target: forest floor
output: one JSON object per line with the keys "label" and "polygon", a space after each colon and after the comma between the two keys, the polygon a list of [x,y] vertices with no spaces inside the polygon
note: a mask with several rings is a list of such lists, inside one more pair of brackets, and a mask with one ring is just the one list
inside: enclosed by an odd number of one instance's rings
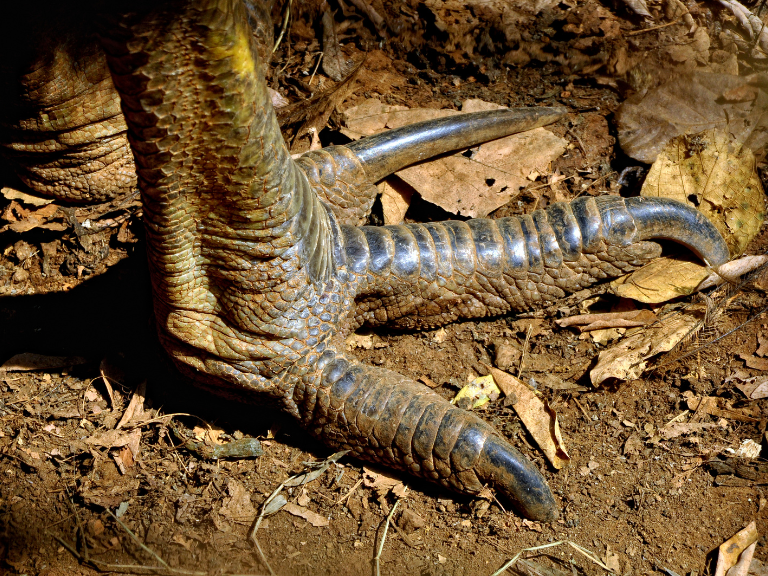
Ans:
{"label": "forest floor", "polygon": [[[743,383],[768,381],[768,282],[765,271],[732,290],[686,296],[658,306],[630,305],[662,314],[707,304],[718,312],[672,356],[656,355],[641,374],[595,386],[589,377],[600,352],[629,336],[624,328],[594,334],[558,325],[556,320],[586,311],[576,300],[533,314],[459,323],[428,332],[366,331],[350,343],[354,355],[423,382],[450,400],[471,379],[497,366],[535,385],[557,415],[570,462],[558,471],[546,459],[504,395],[475,410],[501,431],[544,472],[563,513],[551,525],[523,520],[499,502],[458,496],[412,478],[392,475],[344,456],[312,482],[282,491],[292,505],[262,520],[256,535],[261,553],[248,536],[267,498],[287,479],[331,455],[291,421],[269,409],[234,404],[190,387],[165,359],[155,338],[138,205],[114,211],[127,220],[83,241],[69,223],[89,217],[83,207],[42,227],[6,229],[0,237],[0,363],[19,353],[34,354],[0,370],[0,574],[92,575],[99,566],[119,573],[340,575],[369,574],[381,540],[380,574],[491,575],[522,549],[564,540],[579,544],[621,576],[645,573],[691,576],[713,573],[717,547],[756,519],[758,536],[752,573],[765,574],[768,557],[768,470],[761,459],[733,458],[747,439],[767,448],[768,401]],[[340,63],[365,61],[347,91],[329,92],[333,105],[282,116],[295,152],[307,148],[308,139],[299,127],[323,120],[322,143],[343,142],[347,110],[377,98],[382,106],[456,110],[468,98],[508,106],[565,105],[568,115],[547,129],[564,142],[562,153],[534,174],[490,218],[518,214],[585,194],[629,193],[648,168],[620,148],[617,109],[628,98],[649,93],[668,80],[702,72],[743,77],[768,69],[729,10],[715,2],[648,1],[651,18],[643,18],[621,3],[575,0],[524,2],[331,2]],[[305,2],[294,12],[272,63],[271,86],[292,104],[334,86],[330,69],[316,68],[319,52],[334,53],[323,34],[321,2]],[[514,567],[526,575],[603,574],[605,569],[566,543],[528,555],[529,564]],[[210,447],[245,436],[259,438],[264,452],[259,458],[211,460],[181,446],[169,428],[176,421]],[[407,197],[406,222],[457,217],[427,200],[417,187]],[[628,310],[627,301],[604,290],[591,298],[592,311]],[[38,209],[9,198],[3,212],[4,222],[25,221]],[[762,226],[744,253],[768,254],[768,227]],[[718,410],[691,409],[691,398],[713,398]],[[764,147],[756,150],[758,178],[767,183]],[[382,223],[386,206],[376,205],[371,222]],[[286,4],[277,2],[274,21],[281,24]],[[386,519],[396,501],[399,507],[384,537]],[[6,175],[5,188],[22,187]],[[619,179],[626,167],[635,180]],[[768,84],[751,84],[756,94]]]}

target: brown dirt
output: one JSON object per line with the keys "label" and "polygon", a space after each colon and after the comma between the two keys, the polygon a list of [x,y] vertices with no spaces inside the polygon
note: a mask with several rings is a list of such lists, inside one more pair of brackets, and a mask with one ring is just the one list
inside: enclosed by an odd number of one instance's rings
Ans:
{"label": "brown dirt", "polygon": [[[269,409],[234,405],[189,388],[166,362],[154,339],[140,226],[135,222],[110,238],[110,251],[85,250],[72,232],[5,233],[0,269],[0,361],[24,352],[73,357],[63,368],[1,374],[0,379],[0,574],[93,574],[93,569],[73,556],[64,544],[101,562],[149,566],[159,564],[106,511],[121,510],[126,528],[177,572],[266,574],[268,569],[246,536],[256,511],[285,478],[303,469],[303,462],[327,458],[329,451]],[[727,378],[738,368],[753,376],[766,372],[746,367],[739,355],[753,356],[768,324],[765,314],[699,353],[611,389],[591,389],[587,374],[601,346],[543,315],[534,323],[521,376],[527,381],[548,373],[584,387],[577,391],[540,388],[558,415],[572,463],[559,473],[550,469],[503,398],[479,410],[544,470],[564,513],[551,525],[527,522],[491,503],[448,494],[431,485],[403,478],[409,489],[387,537],[381,558],[381,574],[491,574],[522,548],[568,539],[605,558],[617,553],[622,576],[668,569],[681,575],[711,570],[712,550],[755,518],[760,535],[755,556],[768,561],[765,473],[716,477],[706,462],[749,438],[761,443],[768,419],[767,400],[747,401]],[[611,114],[625,94],[616,91],[640,59],[645,70],[664,63],[664,45],[685,41],[685,28],[678,24],[629,39],[618,31],[638,29],[639,20],[590,1],[577,1],[558,18],[533,20],[520,39],[501,37],[499,28],[483,26],[482,13],[442,15],[449,27],[476,20],[472,42],[448,48],[434,13],[413,2],[400,7],[374,2],[396,31],[369,59],[358,87],[344,106],[376,94],[390,103],[450,108],[465,97],[478,97],[508,105],[566,103],[574,113],[553,129],[574,143],[553,168],[569,177],[557,192],[537,183],[494,215],[513,214],[588,191],[591,195],[618,189],[617,172],[629,163],[616,147]],[[321,528],[283,510],[265,520],[258,533],[259,543],[276,574],[367,574],[394,497],[361,484],[362,463],[344,458],[314,482],[285,494],[328,520]],[[511,317],[447,326],[445,334],[376,332],[372,349],[355,351],[362,360],[436,383],[438,392],[450,399],[471,374],[484,374],[501,343],[524,345],[530,320]],[[210,461],[180,448],[161,418],[140,426],[140,450],[133,461],[124,449],[95,446],[84,440],[115,427],[137,384],[147,381],[146,417],[185,412],[182,422],[191,429],[204,421],[223,429],[222,438],[261,437],[265,454],[256,459]],[[684,392],[715,396],[755,417],[754,423],[728,419],[699,433],[660,442],[654,432],[685,410]],[[734,295],[701,339],[725,334],[768,305],[767,292],[748,285]],[[535,561],[568,572],[599,575],[604,571],[565,545],[545,551]],[[353,55],[379,39],[367,20],[352,15],[345,48]],[[291,43],[311,45],[316,5],[308,2],[295,25]],[[100,377],[100,365],[116,376],[114,408]],[[416,202],[408,218],[441,218],[440,211]],[[768,228],[764,228],[746,252],[759,255],[768,251]],[[276,77],[272,82],[296,100],[295,85]],[[701,25],[715,29],[711,11],[694,14]],[[557,317],[578,313],[577,307],[554,310]],[[301,72],[295,63],[286,68],[286,77]],[[291,55],[282,50],[275,59],[282,64]],[[123,474],[115,463],[117,455],[126,467]]]}

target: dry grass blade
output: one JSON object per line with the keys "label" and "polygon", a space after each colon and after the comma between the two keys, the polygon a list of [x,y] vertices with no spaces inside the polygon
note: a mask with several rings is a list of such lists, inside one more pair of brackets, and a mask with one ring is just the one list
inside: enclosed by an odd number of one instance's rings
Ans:
{"label": "dry grass blade", "polygon": [[526,548],[521,550],[511,559],[490,576],[498,576],[502,574],[516,563],[525,552],[533,552],[542,550],[565,544],[570,546],[588,559],[608,572],[613,573],[613,571],[609,568],[592,552],[570,540],[563,540],[534,547]]}
{"label": "dry grass blade", "polygon": [[[265,516],[268,515],[268,507],[278,496],[285,486],[296,487],[301,486],[310,482],[318,478],[332,464],[348,453],[348,450],[335,453],[325,460],[321,462],[313,462],[309,463],[305,462],[305,466],[315,470],[307,470],[299,474],[293,475],[281,483],[270,495],[264,502],[260,512],[254,521],[253,526],[248,535],[248,539],[254,543],[271,575],[275,575],[265,556],[256,537],[256,534]],[[282,506],[281,507],[269,513],[277,512]]]}
{"label": "dry grass blade", "polygon": [[764,307],[734,328],[721,335],[707,340],[702,344],[686,352],[681,351],[695,336],[711,327],[714,322],[731,302],[744,291],[745,286],[757,279],[768,270],[768,262],[753,271],[745,275],[738,284],[726,284],[713,291],[709,297],[705,296],[707,300],[707,312],[702,322],[696,326],[671,350],[664,355],[653,370],[657,370],[700,353],[721,340],[735,333],[759,318],[768,311],[768,306]]}
{"label": "dry grass blade", "polygon": [[382,537],[376,554],[373,560],[373,569],[374,576],[380,576],[380,561],[387,535],[388,529],[397,508],[402,498],[399,498],[392,507],[385,521]]}

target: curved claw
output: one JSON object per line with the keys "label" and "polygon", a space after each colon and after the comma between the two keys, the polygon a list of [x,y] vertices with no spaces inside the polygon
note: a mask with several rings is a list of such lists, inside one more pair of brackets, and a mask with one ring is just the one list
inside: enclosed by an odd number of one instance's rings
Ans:
{"label": "curved claw", "polygon": [[531,462],[510,445],[499,438],[491,436],[486,441],[476,467],[478,476],[484,481],[495,486],[516,505],[519,512],[529,519],[548,522],[556,520],[560,514],[551,492],[540,473]]}
{"label": "curved claw", "polygon": [[311,385],[293,391],[302,422],[311,432],[330,444],[351,450],[355,456],[399,468],[457,491],[476,495],[487,485],[505,495],[520,513],[533,520],[550,521],[558,517],[557,505],[544,477],[530,461],[502,438],[495,429],[472,413],[453,406],[439,395],[391,371],[366,366],[348,359],[329,349],[317,360],[315,376],[316,395],[312,396]]}
{"label": "curved claw", "polygon": [[347,145],[363,163],[367,176],[373,183],[406,166],[447,152],[472,146],[512,134],[551,124],[561,118],[568,112],[564,108],[538,107],[495,110],[457,115],[416,123],[362,139]]}
{"label": "curved claw", "polygon": [[715,226],[700,212],[688,205],[672,199],[656,197],[633,197],[625,200],[626,208],[636,223],[638,234],[636,240],[657,239],[671,240],[685,246],[691,250],[709,266],[716,267],[730,260],[729,248]]}

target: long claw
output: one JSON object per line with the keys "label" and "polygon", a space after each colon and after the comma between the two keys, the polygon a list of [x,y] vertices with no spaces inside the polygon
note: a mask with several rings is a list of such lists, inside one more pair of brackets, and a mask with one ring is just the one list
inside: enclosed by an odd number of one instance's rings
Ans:
{"label": "long claw", "polygon": [[637,240],[656,239],[671,240],[682,244],[691,250],[709,266],[716,267],[730,260],[730,253],[727,245],[717,229],[702,213],[687,205],[667,198],[649,197],[633,197],[625,200],[626,209],[635,221],[638,231]]}
{"label": "long claw", "polygon": [[557,505],[544,477],[530,461],[501,437],[495,429],[472,413],[455,407],[434,392],[391,371],[369,367],[349,360],[329,348],[317,361],[312,379],[316,385],[302,387],[294,398],[304,426],[328,443],[351,450],[359,458],[385,463],[463,493],[478,494],[486,485],[497,490],[524,516],[533,520],[550,521],[558,517]]}
{"label": "long claw", "polygon": [[408,165],[451,151],[465,148],[512,134],[551,124],[564,116],[567,112],[564,108],[547,107],[506,109],[464,114],[416,123],[362,139],[348,145],[364,165],[367,177],[374,182]]}

